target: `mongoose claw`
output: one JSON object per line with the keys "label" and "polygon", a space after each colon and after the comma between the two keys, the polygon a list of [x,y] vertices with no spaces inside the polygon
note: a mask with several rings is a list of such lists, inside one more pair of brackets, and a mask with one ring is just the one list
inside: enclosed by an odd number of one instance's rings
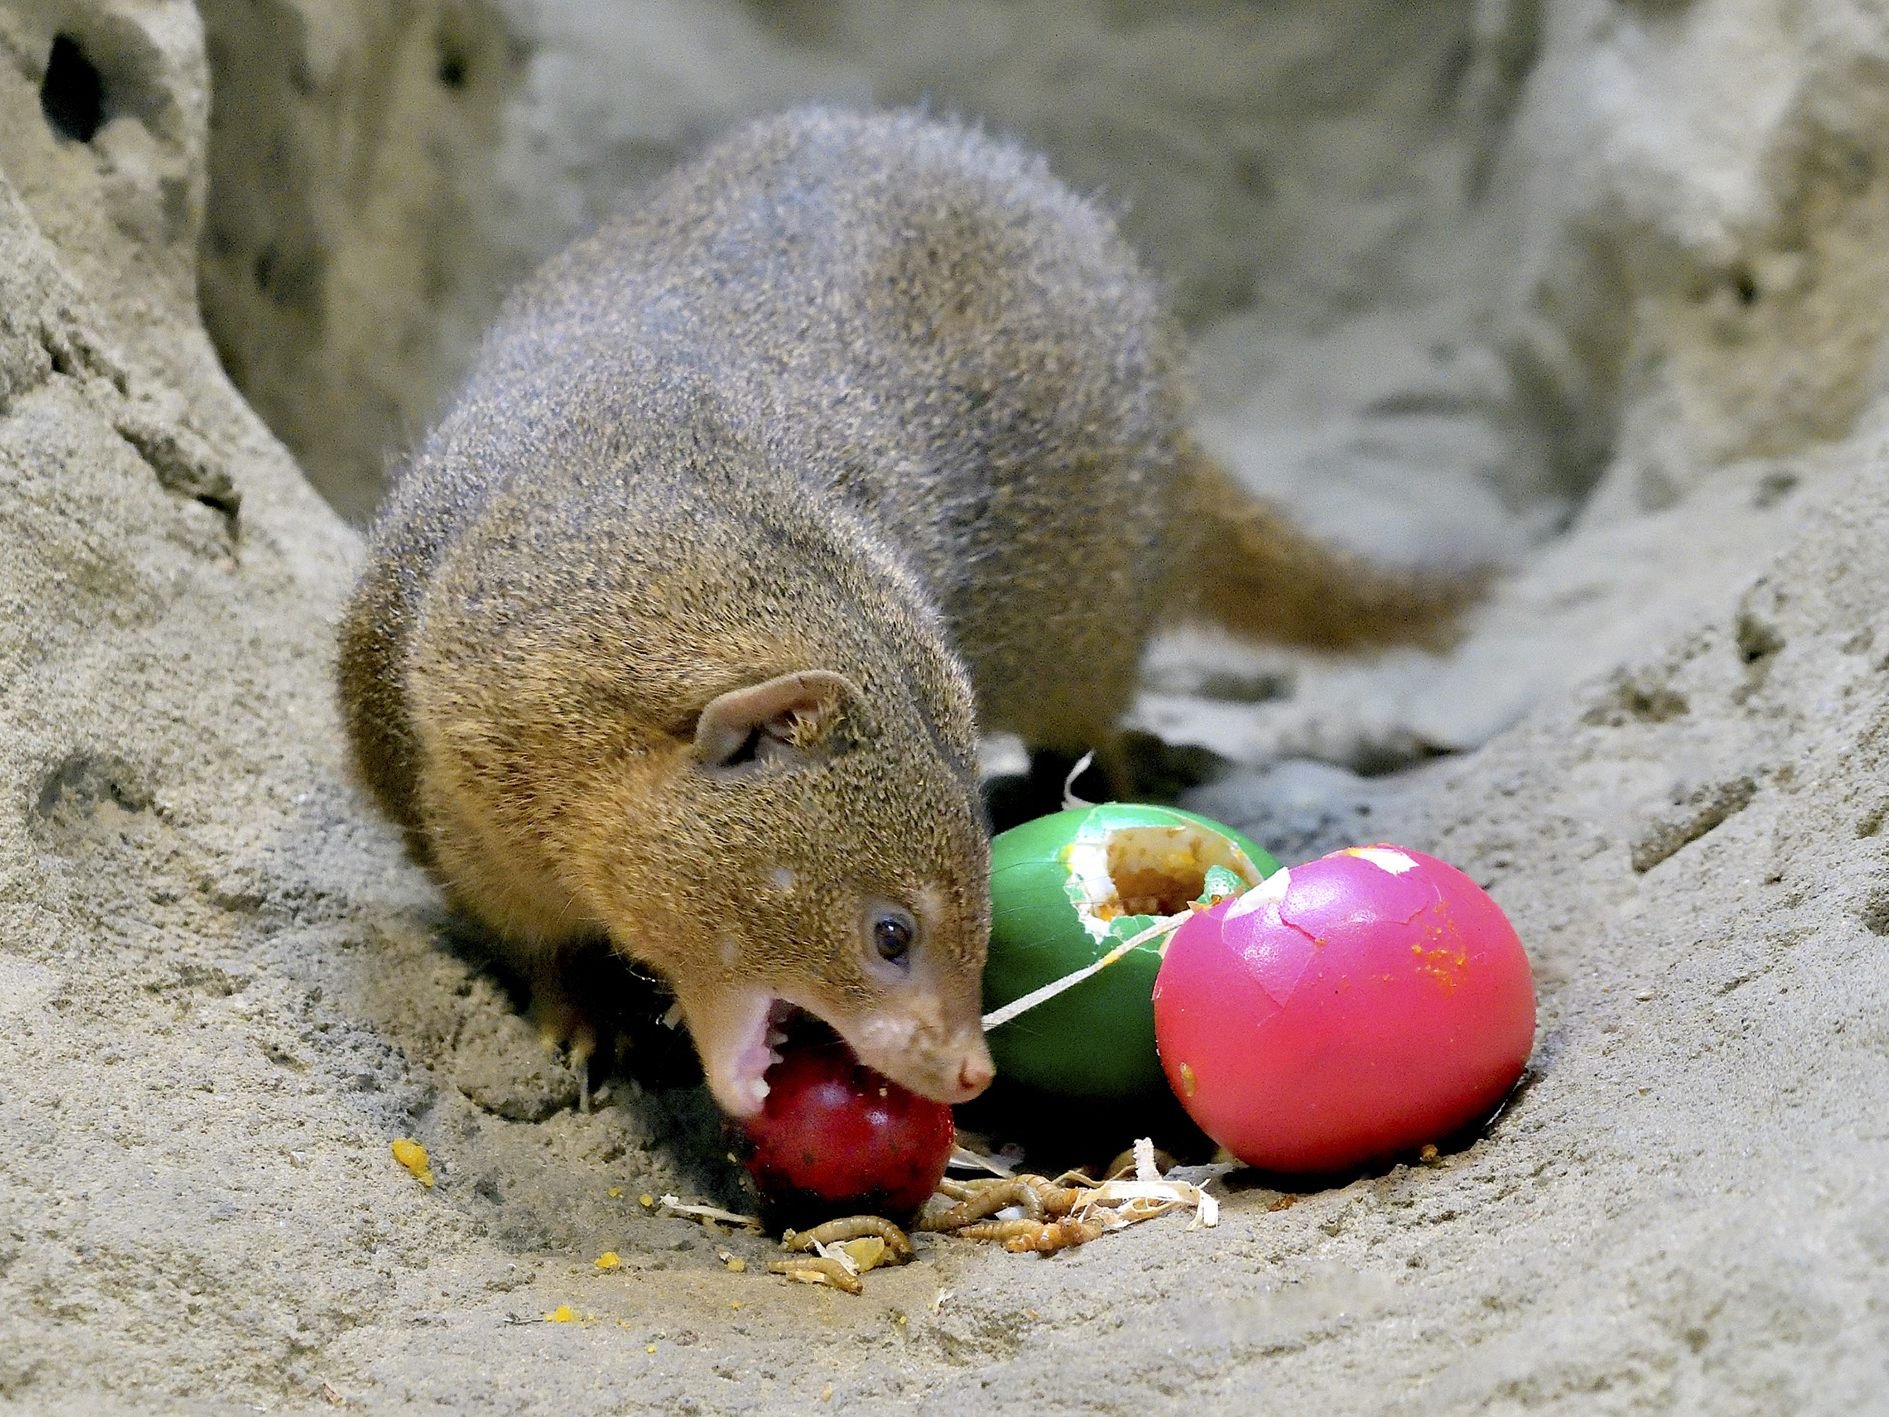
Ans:
{"label": "mongoose claw", "polygon": [[547,1052],[563,1052],[568,1065],[577,1078],[579,1111],[591,1111],[591,1060],[597,1049],[597,1029],[589,1014],[559,987],[540,984],[534,992],[529,1012]]}

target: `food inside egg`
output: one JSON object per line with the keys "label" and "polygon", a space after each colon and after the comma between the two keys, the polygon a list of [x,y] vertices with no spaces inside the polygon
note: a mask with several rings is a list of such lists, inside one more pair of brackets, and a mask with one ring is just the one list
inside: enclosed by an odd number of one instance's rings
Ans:
{"label": "food inside egg", "polygon": [[1340,1172],[1440,1141],[1489,1115],[1517,1082],[1532,1048],[1536,1003],[1528,961],[1514,929],[1495,902],[1462,872],[1435,858],[1391,845],[1348,849],[1275,874],[1260,887],[1187,921],[1172,937],[1152,994],[1155,1029],[1166,1078],[1197,1125],[1247,1164],[1282,1172]]}
{"label": "food inside egg", "polygon": [[[1258,885],[1279,863],[1246,837],[1210,819],[1169,807],[1113,803],[1064,811],[1019,826],[996,836],[992,846],[992,933],[984,980],[984,1008],[992,1011],[1085,966],[1148,927],[1156,917],[1183,911],[1206,890],[1209,870],[1229,872],[1234,891]],[[1000,1077],[1064,1096],[1124,1099],[1161,1093],[1163,1077],[1155,1045],[1151,993],[1161,957],[1159,940],[1137,947],[1111,966],[990,1032],[988,1040]]]}
{"label": "food inside egg", "polygon": [[955,1129],[950,1107],[915,1095],[858,1062],[851,1050],[836,1038],[808,1042],[791,1041],[766,1075],[768,1090],[762,1111],[739,1125],[744,1161],[773,1223],[803,1227],[838,1216],[865,1212],[902,1221],[914,1215],[937,1188],[953,1149]]}

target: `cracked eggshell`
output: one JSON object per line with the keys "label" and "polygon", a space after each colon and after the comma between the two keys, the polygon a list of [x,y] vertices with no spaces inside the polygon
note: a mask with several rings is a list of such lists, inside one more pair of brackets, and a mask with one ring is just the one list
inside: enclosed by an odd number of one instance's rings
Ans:
{"label": "cracked eggshell", "polygon": [[1461,871],[1433,857],[1389,845],[1346,849],[1292,869],[1184,924],[1171,941],[1152,994],[1159,1053],[1169,1083],[1196,1124],[1245,1163],[1280,1173],[1341,1172],[1440,1141],[1491,1113],[1519,1079],[1532,1047],[1536,1008],[1529,963],[1515,931],[1496,903]]}
{"label": "cracked eggshell", "polygon": [[[1279,868],[1276,860],[1244,835],[1200,815],[1164,806],[1112,803],[1058,812],[1001,833],[992,841],[992,935],[984,979],[984,1008],[991,1011],[1086,965],[1200,894],[1205,870],[1214,864],[1230,869],[1249,886]],[[1066,1097],[1125,1098],[1159,1094],[1164,1082],[1155,1046],[1151,992],[1162,955],[1159,940],[1136,948],[1098,974],[990,1032],[988,1040],[1000,1076]],[[1165,911],[1146,910],[1158,898]]]}

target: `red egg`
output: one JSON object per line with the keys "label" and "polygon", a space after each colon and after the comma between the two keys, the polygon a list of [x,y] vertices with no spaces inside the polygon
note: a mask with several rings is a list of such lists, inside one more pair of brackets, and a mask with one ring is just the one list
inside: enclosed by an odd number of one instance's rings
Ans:
{"label": "red egg", "polygon": [[802,1227],[844,1214],[871,1213],[902,1221],[915,1214],[936,1189],[954,1146],[955,1131],[951,1107],[918,1096],[861,1064],[843,1042],[827,1041],[791,1050],[765,1074],[769,1090],[761,1113],[743,1123],[745,1161],[773,1221]]}
{"label": "red egg", "polygon": [[1528,962],[1515,931],[1494,901],[1462,872],[1435,858],[1392,845],[1345,850],[1278,873],[1243,895],[1190,919],[1172,938],[1153,990],[1156,1040],[1167,1079],[1191,1117],[1207,1134],[1249,1165],[1282,1172],[1339,1172],[1434,1143],[1489,1114],[1516,1084],[1532,1048],[1536,1004]]}

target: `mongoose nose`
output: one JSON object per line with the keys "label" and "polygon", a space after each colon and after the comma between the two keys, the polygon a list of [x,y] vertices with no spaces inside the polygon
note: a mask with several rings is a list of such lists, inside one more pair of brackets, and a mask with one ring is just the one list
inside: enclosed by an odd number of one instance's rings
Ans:
{"label": "mongoose nose", "polygon": [[958,1083],[967,1100],[981,1093],[993,1080],[995,1073],[994,1066],[986,1053],[981,1050],[977,1055],[967,1058],[961,1065],[958,1078]]}

